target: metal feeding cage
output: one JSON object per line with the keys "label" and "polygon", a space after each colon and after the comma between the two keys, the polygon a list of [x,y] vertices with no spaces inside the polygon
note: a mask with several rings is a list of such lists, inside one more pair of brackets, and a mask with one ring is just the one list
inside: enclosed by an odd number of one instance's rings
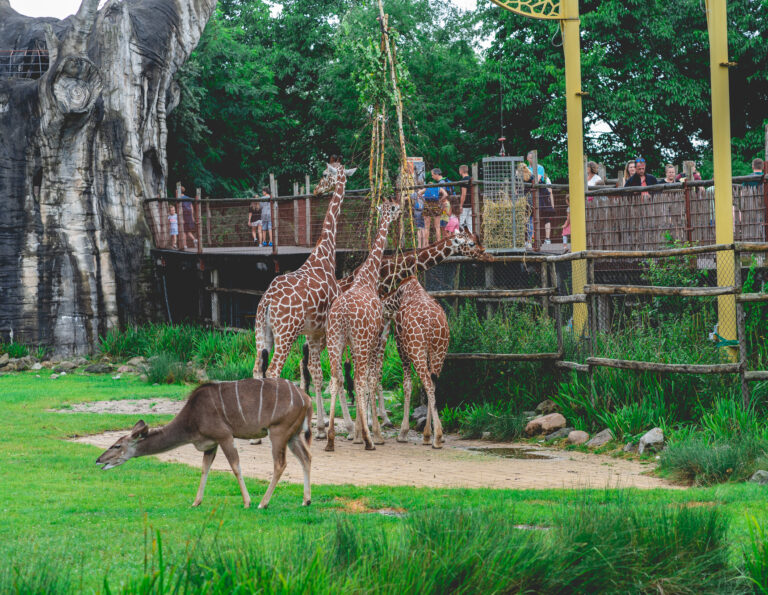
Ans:
{"label": "metal feeding cage", "polygon": [[518,165],[524,161],[521,156],[483,157],[483,170],[482,174],[483,184],[482,225],[483,239],[486,248],[525,248],[525,244],[530,241],[529,221],[531,212],[531,207],[523,186],[523,181],[518,172]]}

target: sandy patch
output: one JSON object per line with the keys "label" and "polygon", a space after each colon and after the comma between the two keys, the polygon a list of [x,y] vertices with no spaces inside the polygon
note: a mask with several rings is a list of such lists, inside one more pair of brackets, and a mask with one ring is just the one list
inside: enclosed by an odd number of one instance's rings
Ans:
{"label": "sandy patch", "polygon": [[52,410],[61,413],[89,413],[112,414],[133,414],[137,415],[156,414],[167,414],[176,415],[181,409],[187,400],[176,400],[165,398],[134,400],[133,399],[106,401],[98,401],[74,404],[67,408]]}
{"label": "sandy patch", "polygon": [[[364,451],[362,446],[338,437],[335,452],[324,452],[325,441],[312,440],[312,483],[320,484],[384,485],[426,487],[506,488],[517,489],[634,487],[641,488],[681,488],[662,479],[643,475],[652,467],[636,462],[599,455],[519,444],[465,441],[451,435],[447,436],[444,448],[438,451],[421,444],[421,435],[411,431],[408,443],[399,443],[388,437],[386,444],[377,446],[375,451]],[[236,440],[243,475],[266,480],[271,477],[273,466],[269,439],[265,438],[262,445],[250,445],[247,440]],[[200,468],[202,456],[191,444],[157,456],[160,460],[183,463]],[[534,460],[504,458],[469,448],[507,448],[512,446],[528,449],[546,457]],[[78,437],[75,441],[105,449],[126,432],[109,432],[101,435]],[[300,463],[288,452],[288,464],[281,480],[301,484],[303,479]],[[225,457],[220,452],[213,463],[213,470],[230,471]]]}

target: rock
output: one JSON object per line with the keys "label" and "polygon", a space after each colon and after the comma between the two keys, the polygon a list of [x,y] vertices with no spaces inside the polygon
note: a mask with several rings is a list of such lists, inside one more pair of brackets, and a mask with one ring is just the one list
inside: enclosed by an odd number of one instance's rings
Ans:
{"label": "rock", "polygon": [[3,353],[0,357],[0,367],[7,365],[10,359],[8,353]]}
{"label": "rock", "polygon": [[427,406],[425,405],[419,405],[421,406],[415,408],[413,412],[413,417],[417,419],[422,417],[426,418],[427,414]]}
{"label": "rock", "polygon": [[112,376],[113,381],[114,380],[118,380],[122,377],[121,376],[120,374],[116,374],[118,375]]}
{"label": "rock", "polygon": [[571,427],[565,427],[567,428],[562,428],[555,431],[551,433],[546,436],[546,441],[552,441],[560,439],[567,438],[572,431],[575,429]]}
{"label": "rock", "polygon": [[546,415],[557,411],[557,406],[551,399],[546,399],[537,405],[536,412],[542,415]]}
{"label": "rock", "polygon": [[126,373],[127,374],[136,374],[137,372],[136,368],[132,366],[128,365],[123,365],[118,368],[117,372],[120,374]]}
{"label": "rock", "polygon": [[89,361],[89,360],[81,356],[75,358],[71,361],[75,364],[76,367],[80,367],[88,365]]}
{"label": "rock", "polygon": [[486,440],[490,440],[491,436],[491,432],[489,431],[483,431],[481,435],[481,439]]}
{"label": "rock", "polygon": [[415,430],[419,432],[423,431],[426,425],[426,415],[425,417],[421,417],[416,420]]}
{"label": "rock", "polygon": [[629,453],[633,453],[637,452],[639,446],[635,443],[630,442],[625,445],[625,446],[623,450],[624,452]]}
{"label": "rock", "polygon": [[53,361],[47,360],[49,361],[43,361],[41,365],[42,365],[43,368],[48,369],[52,369],[56,365]]}
{"label": "rock", "polygon": [[58,374],[54,373],[50,375],[50,378],[52,379],[56,379],[60,376]]}
{"label": "rock", "polygon": [[129,359],[126,363],[126,365],[129,366],[138,367],[143,365],[146,363],[146,359],[143,357],[139,356]]}
{"label": "rock", "polygon": [[6,372],[10,372],[18,370],[17,369],[16,362],[12,360],[11,360],[4,366],[3,370]]}
{"label": "rock", "polygon": [[59,373],[63,371],[70,371],[78,367],[77,364],[71,361],[65,361],[67,360],[61,362],[54,368],[54,372]]}
{"label": "rock", "polygon": [[614,439],[614,437],[610,429],[605,429],[597,434],[590,440],[585,444],[591,448],[596,448],[604,445]]}
{"label": "rock", "polygon": [[525,434],[529,436],[540,434],[547,434],[566,426],[566,421],[563,415],[559,413],[552,413],[547,415],[541,416],[529,421],[525,428]]}
{"label": "rock", "polygon": [[768,484],[768,471],[762,470],[757,470],[751,477],[749,481],[753,483],[758,483],[756,484],[764,485]]}
{"label": "rock", "polygon": [[148,377],[146,374],[142,374],[141,376],[140,374],[139,380],[143,382],[148,382]]}
{"label": "rock", "polygon": [[523,411],[522,414],[525,417],[529,420],[536,418],[539,415],[534,411]]}
{"label": "rock", "polygon": [[111,365],[104,363],[96,363],[87,366],[84,371],[88,373],[98,374],[102,374],[111,373],[113,370]]}
{"label": "rock", "polygon": [[664,443],[664,438],[663,431],[657,427],[652,429],[642,436],[639,442],[638,449],[638,453],[642,454],[645,450],[656,451],[660,450]]}
{"label": "rock", "polygon": [[10,359],[8,366],[12,365],[16,371],[24,371],[30,369],[31,363],[25,358]]}
{"label": "rock", "polygon": [[204,382],[208,381],[208,377],[207,372],[203,369],[195,369],[194,371],[197,381],[201,383]]}
{"label": "rock", "polygon": [[41,363],[37,362],[31,366],[32,371],[33,370],[39,370],[43,368],[43,366]]}
{"label": "rock", "polygon": [[589,440],[589,434],[586,432],[578,430],[574,430],[569,433],[566,441],[570,444],[577,445],[585,443]]}

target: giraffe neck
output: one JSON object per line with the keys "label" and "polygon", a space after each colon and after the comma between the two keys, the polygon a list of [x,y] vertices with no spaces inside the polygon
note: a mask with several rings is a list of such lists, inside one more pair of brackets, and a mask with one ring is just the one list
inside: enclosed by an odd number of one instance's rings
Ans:
{"label": "giraffe neck", "polygon": [[368,257],[361,267],[359,272],[355,280],[355,285],[365,285],[376,288],[379,280],[379,271],[385,246],[386,246],[389,223],[382,218],[372,249]]}
{"label": "giraffe neck", "polygon": [[382,271],[381,286],[390,290],[408,277],[416,275],[419,271],[424,271],[437,265],[455,252],[450,238],[446,238],[426,247],[405,255],[404,257],[392,256],[387,259],[387,269]]}
{"label": "giraffe neck", "polygon": [[336,252],[335,248],[336,244],[337,223],[345,193],[346,177],[342,173],[337,181],[323,224],[321,235],[316,246],[305,263],[305,267],[321,266],[323,268],[328,268],[335,273]]}

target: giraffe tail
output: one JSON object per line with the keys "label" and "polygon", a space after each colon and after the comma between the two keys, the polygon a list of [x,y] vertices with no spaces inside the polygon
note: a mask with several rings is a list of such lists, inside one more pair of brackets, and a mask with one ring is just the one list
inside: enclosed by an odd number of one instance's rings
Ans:
{"label": "giraffe tail", "polygon": [[269,352],[266,348],[261,351],[261,370],[262,378],[266,378],[266,374],[268,366],[269,360]]}
{"label": "giraffe tail", "polygon": [[309,348],[308,343],[304,342],[302,349],[301,372],[301,389],[308,394],[309,390],[310,373],[308,368]]}
{"label": "giraffe tail", "polygon": [[348,401],[354,402],[355,398],[354,391],[354,379],[352,371],[352,364],[348,359],[344,364],[344,386],[347,393]]}

